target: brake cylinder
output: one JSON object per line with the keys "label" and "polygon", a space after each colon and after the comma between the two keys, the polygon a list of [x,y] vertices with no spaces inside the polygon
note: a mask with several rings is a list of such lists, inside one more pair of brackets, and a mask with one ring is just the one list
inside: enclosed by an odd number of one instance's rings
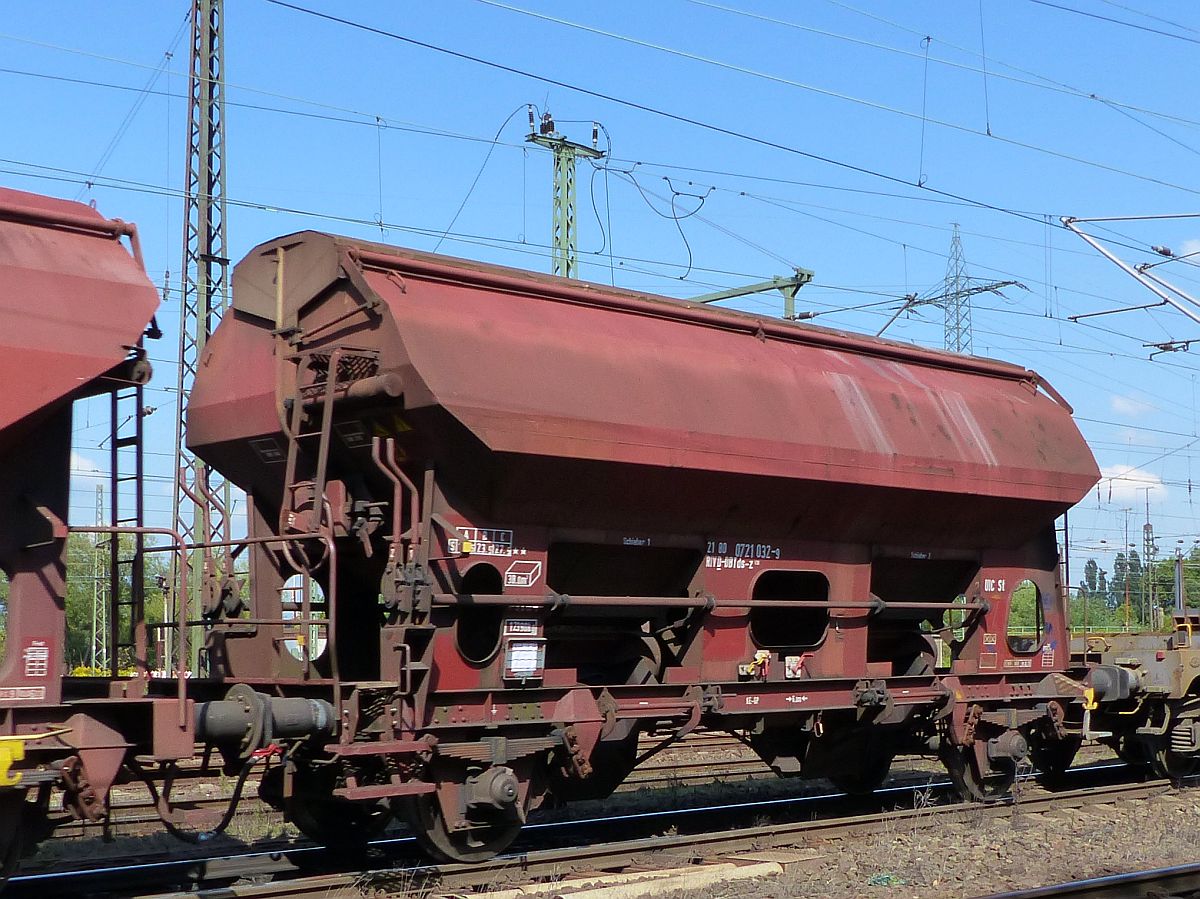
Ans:
{"label": "brake cylinder", "polygon": [[198,739],[217,746],[227,753],[232,749],[240,758],[247,758],[252,753],[278,739],[291,739],[330,735],[334,732],[335,713],[331,704],[323,700],[298,697],[274,697],[255,691],[247,685],[239,684],[231,688],[223,700],[197,703],[195,709],[196,733]]}

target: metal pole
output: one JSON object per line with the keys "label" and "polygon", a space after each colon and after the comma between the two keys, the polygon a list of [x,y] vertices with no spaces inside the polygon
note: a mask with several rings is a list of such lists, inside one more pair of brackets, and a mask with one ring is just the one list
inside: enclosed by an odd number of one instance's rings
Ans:
{"label": "metal pole", "polygon": [[1124,609],[1125,627],[1127,631],[1130,627],[1130,569],[1129,554],[1130,550],[1129,539],[1129,519],[1130,509],[1125,509],[1125,542],[1124,551],[1126,558],[1125,562],[1124,583]]}
{"label": "metal pole", "polygon": [[[1068,628],[1071,621],[1071,588],[1069,542],[1069,524],[1068,513],[1064,510],[1063,519],[1063,532],[1061,560],[1061,574],[1064,587],[1064,594],[1066,598]],[[1083,600],[1083,614],[1086,633],[1086,625],[1088,598],[1081,589],[1078,594],[1078,598]]]}
{"label": "metal pole", "polygon": [[[553,270],[554,275],[570,278],[577,277],[577,242],[575,174],[577,157],[599,159],[607,155],[604,151],[571,141],[556,131],[553,119],[548,112],[542,118],[539,132],[527,134],[526,140],[551,150],[554,158],[553,205],[552,216]],[[534,126],[532,106],[529,125]],[[593,144],[596,137],[593,130]]]}
{"label": "metal pole", "polygon": [[1181,548],[1176,548],[1174,564],[1174,601],[1175,611],[1179,613],[1183,613],[1185,606],[1183,564],[1183,557]]}
{"label": "metal pole", "polygon": [[1182,302],[1156,284],[1150,282],[1154,280],[1144,275],[1109,251],[1098,241],[1077,227],[1079,221],[1105,221],[1105,219],[1080,220],[1064,216],[1061,220],[1064,226],[1075,233],[1104,256],[1132,277],[1136,279],[1159,297],[1198,324],[1200,324],[1200,314],[1188,304]]}
{"label": "metal pole", "polygon": [[[207,542],[222,529],[221,513],[206,499],[220,488],[226,497],[224,508],[230,508],[228,483],[214,484],[214,473],[186,450],[186,412],[189,394],[205,344],[228,304],[228,260],[226,256],[226,185],[224,154],[223,0],[194,0],[192,10],[192,42],[190,76],[187,179],[184,203],[184,231],[177,395],[175,487],[172,504],[174,528],[190,543]],[[187,569],[180,578],[172,571],[172,583],[182,587],[172,603],[195,606],[193,618],[201,618],[199,604],[204,571],[198,556],[186,560]],[[199,641],[191,641],[188,660],[192,671],[199,670]],[[186,479],[203,488],[191,492],[203,498],[200,502],[189,500],[184,489]]]}
{"label": "metal pole", "polygon": [[1149,627],[1153,627],[1154,610],[1155,606],[1154,599],[1155,586],[1153,575],[1153,565],[1156,551],[1152,524],[1150,520],[1149,492],[1154,488],[1146,487],[1137,489],[1145,491],[1145,501],[1146,519],[1143,528],[1143,559],[1142,596],[1139,605],[1139,618],[1141,623]]}
{"label": "metal pole", "polygon": [[[92,609],[92,629],[90,665],[94,672],[108,667],[107,603],[108,599],[102,587],[104,576],[104,570],[101,560],[101,541],[97,535],[93,540],[93,586]],[[95,490],[95,526],[104,526],[104,487],[97,483]]]}

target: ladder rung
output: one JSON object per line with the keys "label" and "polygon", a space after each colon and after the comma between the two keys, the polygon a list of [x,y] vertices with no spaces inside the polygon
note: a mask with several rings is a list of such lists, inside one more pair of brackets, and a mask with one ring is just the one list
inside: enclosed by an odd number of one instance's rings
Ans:
{"label": "ladder rung", "polygon": [[129,436],[127,437],[120,437],[115,442],[115,447],[120,448],[136,445],[139,441],[137,436]]}

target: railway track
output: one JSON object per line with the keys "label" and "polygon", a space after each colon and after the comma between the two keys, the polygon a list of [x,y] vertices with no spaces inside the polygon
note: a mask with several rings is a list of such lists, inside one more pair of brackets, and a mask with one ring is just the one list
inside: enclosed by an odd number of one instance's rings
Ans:
{"label": "railway track", "polygon": [[[986,805],[940,804],[949,793],[949,783],[893,788],[876,796],[876,804],[893,805],[849,816],[839,813],[850,800],[842,794],[753,802],[528,825],[522,851],[481,866],[411,864],[415,851],[407,836],[378,842],[374,869],[347,869],[318,848],[302,846],[226,857],[165,860],[102,870],[19,876],[9,884],[14,895],[45,897],[86,893],[171,897],[195,895],[209,899],[265,899],[288,896],[326,895],[336,890],[363,889],[384,895],[418,887],[423,895],[477,889],[513,881],[525,884],[555,881],[572,872],[604,872],[604,877],[627,868],[632,857],[662,859],[670,864],[703,859],[706,864],[755,865],[748,852],[863,835],[897,827],[931,827],[988,816],[1034,813],[1151,798],[1172,789],[1165,780],[1138,784],[1108,784],[1066,792],[1023,795],[1015,801]],[[1079,769],[1079,779],[1113,776],[1107,769]],[[305,873],[325,864],[333,866],[316,876]],[[163,884],[186,892],[162,892]]]}
{"label": "railway track", "polygon": [[1197,899],[1200,895],[1200,864],[1194,863],[1125,874],[1120,874],[1075,881],[1038,888],[991,894],[980,899]]}

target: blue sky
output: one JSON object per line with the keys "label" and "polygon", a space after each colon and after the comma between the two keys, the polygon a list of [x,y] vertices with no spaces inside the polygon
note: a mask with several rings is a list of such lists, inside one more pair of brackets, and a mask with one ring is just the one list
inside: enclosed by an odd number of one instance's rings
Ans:
{"label": "blue sky", "polygon": [[[952,223],[959,223],[970,275],[1025,285],[974,298],[974,350],[1041,371],[1071,403],[1108,479],[1071,515],[1074,568],[1122,543],[1127,508],[1139,547],[1146,486],[1162,553],[1200,538],[1191,479],[1200,502],[1195,357],[1184,352],[1150,358],[1143,344],[1200,337],[1196,324],[1168,308],[1068,321],[1068,316],[1154,302],[1156,298],[1058,224],[1058,217],[1187,213],[1200,207],[1200,118],[1190,102],[1200,40],[1200,13],[1192,3],[1139,0],[1006,0],[882,3],[865,0],[666,0],[597,4],[486,0],[403,3],[303,0],[297,4],[392,34],[373,33],[261,0],[228,2],[226,40],[229,248],[234,260],[263,239],[309,226],[539,270],[548,269],[550,158],[524,143],[527,103],[551,110],[567,135],[586,142],[596,120],[612,153],[605,168],[579,168],[580,257],[583,277],[682,298],[807,267],[817,275],[797,301],[819,324],[875,333],[910,292],[932,296],[945,273]],[[11,2],[2,34],[0,184],[87,200],[141,226],[151,278],[178,284],[186,108],[186,2],[99,4]],[[150,349],[159,373],[155,390],[152,514],[165,521],[177,303],[171,295],[160,317],[168,336]],[[1112,224],[1098,234],[1131,263],[1158,259],[1148,247],[1200,250],[1200,220]],[[81,410],[73,519],[90,520],[101,416],[99,405]],[[942,343],[941,311],[927,305],[893,323],[887,335],[932,347]],[[1199,291],[1195,258],[1157,268],[1185,289]],[[779,315],[779,299],[764,294],[733,305]],[[470,62],[413,41],[494,63]]]}

